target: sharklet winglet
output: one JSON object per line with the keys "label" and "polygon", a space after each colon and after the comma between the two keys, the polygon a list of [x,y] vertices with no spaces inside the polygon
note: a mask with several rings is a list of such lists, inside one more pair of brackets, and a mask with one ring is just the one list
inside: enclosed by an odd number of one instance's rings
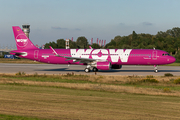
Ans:
{"label": "sharklet winglet", "polygon": [[55,50],[50,46],[49,45],[50,48],[56,56],[59,56]]}

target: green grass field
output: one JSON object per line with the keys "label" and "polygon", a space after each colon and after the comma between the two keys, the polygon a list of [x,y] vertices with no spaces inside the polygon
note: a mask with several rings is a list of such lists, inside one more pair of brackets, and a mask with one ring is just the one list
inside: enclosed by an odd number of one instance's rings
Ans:
{"label": "green grass field", "polygon": [[0,102],[1,102],[0,107],[1,114],[6,115],[11,115],[24,117],[29,119],[33,119],[37,118],[42,119],[98,119],[96,120],[103,119],[118,119],[116,120],[123,119],[176,119],[180,118],[179,112],[180,106],[179,107],[180,101],[180,97],[160,96],[152,96],[146,95],[130,94],[116,93],[95,91],[79,90],[60,88],[42,87],[30,86],[0,85],[1,97]]}
{"label": "green grass field", "polygon": [[64,75],[39,75],[37,74],[29,75],[17,73],[16,75],[12,75],[0,74],[0,120],[7,119],[28,120],[51,119],[59,119],[76,120],[80,119],[99,120],[105,119],[107,120],[112,119],[116,120],[123,119],[137,119],[135,120],[144,119],[168,119],[180,119],[180,85],[172,82],[180,77],[176,76],[169,77],[161,76],[149,76],[145,77],[141,76],[117,76],[79,75],[70,74]]}

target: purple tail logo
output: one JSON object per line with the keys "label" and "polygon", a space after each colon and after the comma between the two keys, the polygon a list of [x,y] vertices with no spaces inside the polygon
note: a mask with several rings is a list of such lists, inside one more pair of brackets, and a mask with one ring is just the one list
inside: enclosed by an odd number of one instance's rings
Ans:
{"label": "purple tail logo", "polygon": [[23,31],[22,31],[20,27],[16,26],[11,27],[13,28],[14,35],[16,42],[17,48],[18,50],[27,49],[39,49],[33,45],[33,44]]}
{"label": "purple tail logo", "polygon": [[24,47],[28,44],[28,40],[26,36],[24,35],[20,35],[22,34],[18,35],[16,38],[17,44],[19,47]]}

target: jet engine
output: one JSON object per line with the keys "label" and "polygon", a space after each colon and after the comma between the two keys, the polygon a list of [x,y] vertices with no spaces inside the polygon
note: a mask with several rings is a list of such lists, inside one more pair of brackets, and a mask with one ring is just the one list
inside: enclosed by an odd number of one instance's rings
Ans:
{"label": "jet engine", "polygon": [[109,62],[97,62],[96,64],[96,68],[102,70],[110,70],[111,68],[111,63]]}
{"label": "jet engine", "polygon": [[122,67],[122,65],[117,65],[115,64],[111,66],[111,69],[121,69]]}

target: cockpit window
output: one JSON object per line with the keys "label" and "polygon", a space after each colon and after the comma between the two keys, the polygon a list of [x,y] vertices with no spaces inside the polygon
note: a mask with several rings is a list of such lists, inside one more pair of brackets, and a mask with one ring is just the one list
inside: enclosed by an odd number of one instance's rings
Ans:
{"label": "cockpit window", "polygon": [[171,56],[168,54],[164,54],[163,52],[162,56]]}

